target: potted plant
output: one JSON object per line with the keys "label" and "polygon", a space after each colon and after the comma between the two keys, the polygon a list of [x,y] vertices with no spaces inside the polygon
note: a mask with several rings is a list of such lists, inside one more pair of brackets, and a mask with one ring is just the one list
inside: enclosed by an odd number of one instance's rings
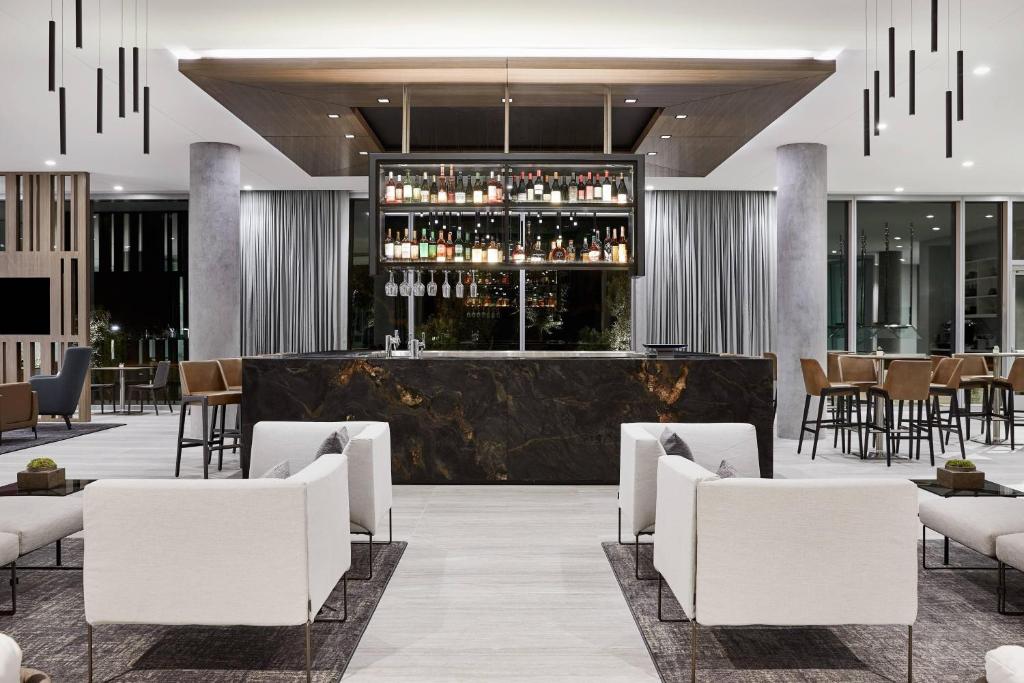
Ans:
{"label": "potted plant", "polygon": [[27,464],[25,470],[17,473],[18,488],[24,490],[45,490],[64,485],[65,481],[65,469],[57,466],[56,462],[49,458],[35,458]]}
{"label": "potted plant", "polygon": [[983,488],[985,479],[984,473],[977,471],[975,464],[971,460],[961,459],[949,459],[942,468],[937,468],[937,481],[939,485],[956,490],[975,490]]}

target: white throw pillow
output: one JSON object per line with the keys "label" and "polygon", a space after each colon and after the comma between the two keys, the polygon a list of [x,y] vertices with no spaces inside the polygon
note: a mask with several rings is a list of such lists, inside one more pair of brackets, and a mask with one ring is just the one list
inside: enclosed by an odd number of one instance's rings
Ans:
{"label": "white throw pillow", "polygon": [[1024,683],[1024,647],[1012,645],[1004,645],[988,651],[985,656],[987,683]]}
{"label": "white throw pillow", "polygon": [[19,683],[21,676],[20,672],[22,659],[22,651],[16,642],[10,637],[5,634],[0,633],[0,683]]}

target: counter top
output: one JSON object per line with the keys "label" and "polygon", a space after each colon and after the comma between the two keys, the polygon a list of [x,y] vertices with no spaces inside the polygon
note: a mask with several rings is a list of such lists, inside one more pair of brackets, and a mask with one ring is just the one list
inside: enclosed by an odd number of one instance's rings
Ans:
{"label": "counter top", "polygon": [[[721,356],[714,354],[703,354],[685,353],[655,356],[643,353],[620,351],[558,351],[472,350],[461,351],[449,350],[427,350],[422,353],[422,360],[541,360],[604,359],[637,360],[669,360],[674,359],[697,360],[715,359],[744,360],[765,360],[759,357]],[[402,349],[390,358],[386,358],[384,351],[359,350],[349,351],[333,351],[262,356],[259,358],[304,359],[346,359],[411,360],[407,350]]]}

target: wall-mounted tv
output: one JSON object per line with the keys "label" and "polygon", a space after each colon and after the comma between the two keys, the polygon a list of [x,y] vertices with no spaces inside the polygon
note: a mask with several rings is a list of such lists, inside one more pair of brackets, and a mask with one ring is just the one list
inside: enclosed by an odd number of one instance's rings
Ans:
{"label": "wall-mounted tv", "polygon": [[46,277],[0,277],[0,335],[50,335],[50,279]]}

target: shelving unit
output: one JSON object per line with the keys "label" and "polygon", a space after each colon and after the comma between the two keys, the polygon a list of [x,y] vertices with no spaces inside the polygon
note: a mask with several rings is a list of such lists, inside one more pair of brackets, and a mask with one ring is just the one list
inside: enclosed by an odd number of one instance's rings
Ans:
{"label": "shelving unit", "polygon": [[[462,272],[468,271],[611,270],[643,275],[643,228],[644,158],[636,154],[431,154],[370,154],[371,236],[371,274],[390,269]],[[385,246],[388,236],[399,240],[410,231],[427,235],[439,233],[461,235],[466,240],[493,235],[501,245],[500,262],[438,261],[434,258],[385,258]],[[612,201],[522,201],[512,194],[530,173],[569,180],[580,175],[623,182],[629,201]],[[528,257],[538,239],[545,257],[551,242],[561,237],[563,248],[573,239],[575,245],[597,232],[603,244],[613,231],[618,234],[625,230],[627,261],[610,259],[532,260]],[[411,188],[434,185],[434,177],[442,175],[463,177],[468,202],[390,201],[386,191],[389,175]],[[466,177],[481,185],[484,199],[492,173],[503,189],[500,201],[472,202],[472,184],[466,188]],[[513,249],[520,244],[528,254],[523,261],[513,260]]]}

